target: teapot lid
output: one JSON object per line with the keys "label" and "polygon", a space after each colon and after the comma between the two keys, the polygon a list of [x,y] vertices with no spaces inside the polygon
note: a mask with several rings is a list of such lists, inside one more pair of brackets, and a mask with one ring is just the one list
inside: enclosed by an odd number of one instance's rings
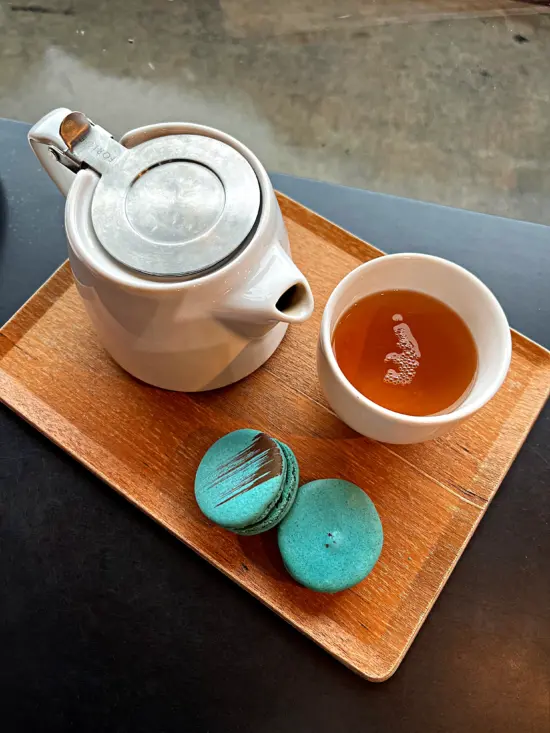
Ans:
{"label": "teapot lid", "polygon": [[104,130],[79,113],[71,113],[61,122],[60,135],[67,149],[59,156],[79,165],[85,164],[98,172],[100,177],[92,199],[91,212],[92,224],[100,242],[110,255],[127,267],[155,276],[193,276],[221,265],[246,243],[256,224],[260,209],[260,186],[253,168],[244,156],[231,146],[217,139],[195,134],[179,134],[155,138],[129,149],[119,144]]}

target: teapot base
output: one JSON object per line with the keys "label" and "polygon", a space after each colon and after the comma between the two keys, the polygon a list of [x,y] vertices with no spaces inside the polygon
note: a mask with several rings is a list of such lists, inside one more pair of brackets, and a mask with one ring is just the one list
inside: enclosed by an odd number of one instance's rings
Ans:
{"label": "teapot base", "polygon": [[118,365],[135,378],[152,386],[171,391],[188,392],[199,392],[222,388],[230,385],[248,376],[265,363],[274,353],[284,338],[289,324],[285,323],[279,323],[265,335],[261,338],[250,341],[246,346],[220,373],[205,383],[199,383],[196,378],[191,378],[189,374],[183,374],[181,369],[177,368],[178,355],[158,359],[160,355],[156,352],[150,362],[145,354],[141,353],[137,361],[134,354],[128,361],[123,354],[113,354],[114,349],[109,349],[110,355]]}

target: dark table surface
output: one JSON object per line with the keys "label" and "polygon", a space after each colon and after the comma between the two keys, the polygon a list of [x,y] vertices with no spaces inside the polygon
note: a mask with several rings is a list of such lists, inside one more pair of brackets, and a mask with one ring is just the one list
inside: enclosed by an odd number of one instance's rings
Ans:
{"label": "dark table surface", "polygon": [[[550,722],[550,531],[550,409],[543,412],[396,676],[378,686],[361,680],[298,633],[2,406],[0,410],[0,723],[2,731],[186,731],[223,732],[325,731],[515,733],[548,732]],[[550,228],[274,174],[277,188],[386,251],[421,251],[443,255],[473,270],[494,290],[514,326],[548,347],[550,343]],[[9,318],[66,256],[63,228],[63,200],[26,147],[27,125],[0,121],[0,323]]]}

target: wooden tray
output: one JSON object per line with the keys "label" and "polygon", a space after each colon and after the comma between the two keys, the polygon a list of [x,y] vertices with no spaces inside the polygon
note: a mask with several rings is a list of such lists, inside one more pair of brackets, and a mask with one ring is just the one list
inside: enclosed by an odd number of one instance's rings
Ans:
{"label": "wooden tray", "polygon": [[[514,332],[512,367],[504,386],[488,406],[446,438],[422,445],[393,447],[359,437],[339,421],[326,405],[316,378],[315,347],[323,306],[334,286],[351,268],[382,253],[290,200],[280,196],[296,262],[310,280],[316,300],[316,313],[306,325],[291,328],[281,347],[263,368],[238,384],[215,392],[192,395],[166,392],[137,382],[116,366],[99,345],[84,312],[66,263],[0,331],[0,399],[226,574],[359,674],[377,682],[388,678],[398,666],[470,538],[547,397],[550,381],[550,352]],[[245,426],[257,427],[287,442],[297,454],[303,482],[322,477],[342,477],[366,489],[379,510],[386,535],[382,555],[372,574],[361,585],[334,596],[316,594],[296,585],[285,572],[277,551],[274,532],[243,539],[208,524],[194,502],[193,479],[199,460],[210,444],[224,433]]]}

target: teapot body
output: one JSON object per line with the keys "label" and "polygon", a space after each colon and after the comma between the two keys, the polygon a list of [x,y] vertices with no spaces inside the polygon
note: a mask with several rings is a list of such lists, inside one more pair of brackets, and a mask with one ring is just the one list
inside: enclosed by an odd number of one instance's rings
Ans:
{"label": "teapot body", "polygon": [[255,156],[242,144],[219,131],[200,126],[173,123],[168,125],[151,125],[126,134],[120,142],[129,149],[159,136],[186,134],[208,135],[235,147],[250,163],[259,182],[261,206],[256,225],[245,245],[220,266],[194,277],[159,277],[138,271],[119,261],[108,252],[97,235],[91,215],[93,196],[101,178],[96,171],[86,168],[74,174],[66,199],[65,221],[70,263],[77,287],[88,315],[104,347],[121,367],[140,380],[165,389],[190,392],[219,388],[243,378],[263,364],[279,346],[289,324],[306,320],[313,310],[313,301],[307,281],[291,260],[288,236],[276,197],[266,172]]}

